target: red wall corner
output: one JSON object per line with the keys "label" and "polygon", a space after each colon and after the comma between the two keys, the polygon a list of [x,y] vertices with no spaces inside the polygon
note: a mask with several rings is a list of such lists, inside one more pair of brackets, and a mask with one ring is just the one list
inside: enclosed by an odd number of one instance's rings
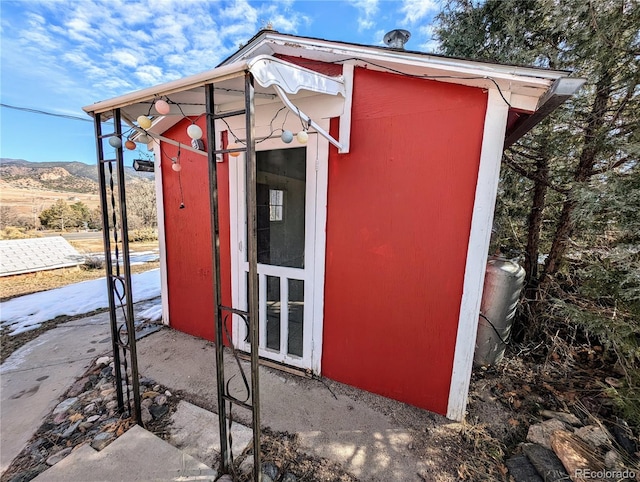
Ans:
{"label": "red wall corner", "polygon": [[[179,161],[182,167],[180,173],[173,171],[170,158],[177,157],[178,147],[162,142],[162,181],[163,187],[170,327],[214,342],[215,337],[213,291],[213,265],[212,261],[208,163],[207,157],[185,150],[181,151]],[[222,303],[231,306],[231,281],[228,162],[217,164],[220,222],[222,294]],[[185,132],[191,121],[184,120],[163,135],[190,146],[190,139]],[[207,133],[203,118],[196,123]],[[180,208],[182,202],[185,208]]]}

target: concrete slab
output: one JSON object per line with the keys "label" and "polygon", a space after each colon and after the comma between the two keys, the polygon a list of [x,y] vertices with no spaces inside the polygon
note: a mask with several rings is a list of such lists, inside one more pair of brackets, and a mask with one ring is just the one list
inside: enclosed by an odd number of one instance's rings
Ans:
{"label": "concrete slab", "polygon": [[[218,415],[185,401],[180,401],[176,411],[172,416],[171,421],[169,443],[197,459],[211,466],[216,463],[220,453],[219,421],[218,423]],[[231,430],[232,440],[232,452],[234,456],[239,455],[252,440],[253,433],[251,429],[238,423],[234,423]]]}
{"label": "concrete slab", "polygon": [[[108,311],[64,323],[33,340],[14,352],[0,367],[0,418],[2,429],[0,433],[0,473],[4,472],[38,428],[46,416],[57,403],[58,399],[87,368],[93,358],[106,354],[110,354],[112,350]],[[159,298],[134,304],[137,323],[139,319],[138,313],[148,309],[154,303],[160,303]],[[150,324],[148,328],[136,333],[137,337],[147,334],[158,327]]]}
{"label": "concrete slab", "polygon": [[[335,396],[319,381],[285,376],[276,371],[261,366],[260,375],[262,424],[274,430],[298,434],[303,448],[307,453],[341,463],[344,468],[362,480],[373,481],[404,481],[423,480],[417,474],[428,469],[426,462],[415,457],[407,447],[413,438],[410,430],[395,423],[392,419],[366,404],[341,394]],[[215,361],[213,344],[179,332],[167,330],[151,335],[138,343],[139,365],[141,373],[174,390],[180,390],[190,395],[191,399],[212,410],[216,405]],[[234,418],[250,426],[250,414],[247,410],[234,408]],[[233,358],[228,354],[225,358],[225,369],[229,377],[238,371]],[[232,389],[238,395],[242,392],[241,377],[236,376],[231,383]],[[248,363],[242,363],[249,373]]]}
{"label": "concrete slab", "polygon": [[157,437],[139,426],[134,426],[102,451],[98,452],[85,445],[34,479],[34,482],[57,482],[80,481],[91,482],[112,481],[165,481],[170,480],[193,481],[213,481],[217,475],[216,471]]}
{"label": "concrete slab", "polygon": [[87,368],[93,358],[111,349],[107,315],[97,315],[83,319],[82,323],[74,322],[72,326],[62,325],[45,333],[13,353],[0,367],[0,419],[3,427],[0,433],[0,473],[5,470],[22,449],[41,424],[44,418],[57,403],[58,399]]}

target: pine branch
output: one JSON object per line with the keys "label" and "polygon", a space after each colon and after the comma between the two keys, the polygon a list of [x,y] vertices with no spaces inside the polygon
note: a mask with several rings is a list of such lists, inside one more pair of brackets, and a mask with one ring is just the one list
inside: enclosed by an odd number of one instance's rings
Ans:
{"label": "pine branch", "polygon": [[557,186],[547,180],[542,178],[534,173],[530,172],[517,162],[508,156],[506,152],[503,155],[504,160],[506,165],[519,174],[535,182],[538,182],[559,193],[566,195],[569,191],[569,189],[560,187]]}

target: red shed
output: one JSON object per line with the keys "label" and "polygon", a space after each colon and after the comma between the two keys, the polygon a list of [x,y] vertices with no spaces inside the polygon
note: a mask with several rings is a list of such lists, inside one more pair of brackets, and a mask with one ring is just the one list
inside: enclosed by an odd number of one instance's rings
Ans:
{"label": "red shed", "polygon": [[[95,115],[117,109],[139,134],[144,127],[155,156],[159,214],[164,322],[177,330],[214,340],[213,268],[209,186],[210,139],[228,150],[243,145],[250,119],[255,126],[259,340],[260,356],[461,420],[465,409],[502,152],[576,90],[583,81],[569,78],[565,72],[454,59],[396,48],[358,45],[262,31],[214,70],[85,107]],[[248,282],[245,155],[239,152],[222,152],[216,158],[219,211],[222,304],[246,310]],[[187,130],[193,123],[206,132],[205,85],[214,85],[215,132],[193,141]],[[229,317],[230,340],[239,350],[247,350],[247,329],[240,316]],[[256,83],[251,113],[242,111],[245,73]],[[140,115],[151,115],[152,126],[141,125]]]}

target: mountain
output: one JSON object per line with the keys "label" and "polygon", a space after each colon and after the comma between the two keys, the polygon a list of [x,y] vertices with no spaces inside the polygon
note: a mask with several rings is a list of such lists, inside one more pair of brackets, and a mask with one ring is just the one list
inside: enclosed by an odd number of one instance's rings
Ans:
{"label": "mountain", "polygon": [[[0,179],[15,188],[32,189],[81,193],[97,193],[99,189],[98,180],[98,168],[94,165],[90,165],[79,162],[32,162],[20,159],[14,159],[0,158]],[[128,182],[144,181],[153,179],[153,173],[139,172],[130,167],[125,167],[125,175]]]}

